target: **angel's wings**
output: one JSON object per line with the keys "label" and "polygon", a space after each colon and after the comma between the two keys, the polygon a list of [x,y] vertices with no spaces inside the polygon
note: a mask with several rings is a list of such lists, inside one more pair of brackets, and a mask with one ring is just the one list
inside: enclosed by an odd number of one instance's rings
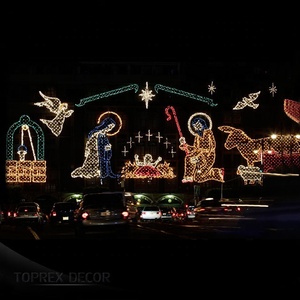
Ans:
{"label": "angel's wings", "polygon": [[51,112],[56,114],[60,111],[59,110],[61,103],[60,99],[59,99],[55,97],[50,97],[45,95],[40,91],[39,90],[39,94],[43,97],[45,101],[41,102],[37,102],[33,104],[42,107],[40,106],[44,106]]}

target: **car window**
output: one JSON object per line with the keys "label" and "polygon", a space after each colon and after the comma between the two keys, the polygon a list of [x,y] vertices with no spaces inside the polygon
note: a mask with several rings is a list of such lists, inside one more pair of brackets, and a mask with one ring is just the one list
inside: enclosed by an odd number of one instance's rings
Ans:
{"label": "car window", "polygon": [[158,211],[159,209],[159,207],[153,206],[148,206],[144,208],[144,211]]}
{"label": "car window", "polygon": [[19,207],[18,211],[19,213],[28,212],[36,212],[37,210],[38,209],[34,206],[22,206],[20,207]]}
{"label": "car window", "polygon": [[82,206],[86,208],[96,208],[100,206],[103,208],[109,209],[124,208],[123,195],[120,193],[104,194],[106,193],[100,194],[102,193],[98,194],[93,194],[85,195],[85,196],[82,202]]}
{"label": "car window", "polygon": [[72,203],[58,203],[54,205],[54,209],[59,210],[67,210],[74,209],[76,208],[76,204]]}
{"label": "car window", "polygon": [[200,206],[203,207],[217,207],[221,206],[220,202],[218,201],[210,200],[206,200],[208,201],[201,201]]}

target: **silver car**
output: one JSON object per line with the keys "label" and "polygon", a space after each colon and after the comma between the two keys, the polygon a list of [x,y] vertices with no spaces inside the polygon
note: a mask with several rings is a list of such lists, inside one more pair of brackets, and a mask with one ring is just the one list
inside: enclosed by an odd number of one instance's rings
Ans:
{"label": "silver car", "polygon": [[14,215],[14,222],[16,225],[20,225],[24,224],[28,225],[29,224],[42,225],[43,223],[43,216],[38,206],[34,205],[22,205],[17,208],[17,209]]}

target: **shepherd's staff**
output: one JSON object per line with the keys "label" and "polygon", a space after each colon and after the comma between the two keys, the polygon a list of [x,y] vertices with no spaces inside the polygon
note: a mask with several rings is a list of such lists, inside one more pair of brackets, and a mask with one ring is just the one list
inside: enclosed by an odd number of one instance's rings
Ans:
{"label": "shepherd's staff", "polygon": [[[171,113],[168,111],[171,110],[173,114],[173,115],[177,128],[180,138],[183,137],[183,136],[178,119],[176,113],[175,108],[173,106],[169,106],[165,108],[165,112],[167,116],[167,121],[171,120],[172,118]],[[184,143],[184,146],[186,154],[188,153],[188,149],[187,148],[186,143]]]}

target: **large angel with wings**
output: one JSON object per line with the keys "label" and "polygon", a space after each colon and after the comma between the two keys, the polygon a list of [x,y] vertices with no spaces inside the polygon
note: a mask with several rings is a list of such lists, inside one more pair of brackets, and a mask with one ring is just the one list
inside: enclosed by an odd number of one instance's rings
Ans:
{"label": "large angel with wings", "polygon": [[40,121],[47,125],[54,135],[59,136],[62,130],[64,124],[65,118],[70,117],[74,111],[75,110],[68,109],[68,104],[66,103],[61,103],[60,99],[59,99],[55,97],[50,97],[45,95],[40,91],[39,90],[39,94],[43,97],[45,101],[41,102],[37,102],[33,104],[41,107],[44,106],[51,112],[55,114],[55,116],[52,120],[40,119]]}

